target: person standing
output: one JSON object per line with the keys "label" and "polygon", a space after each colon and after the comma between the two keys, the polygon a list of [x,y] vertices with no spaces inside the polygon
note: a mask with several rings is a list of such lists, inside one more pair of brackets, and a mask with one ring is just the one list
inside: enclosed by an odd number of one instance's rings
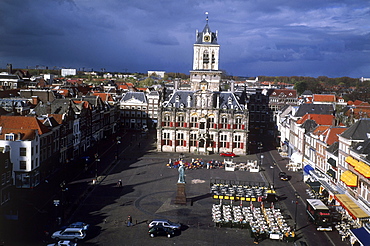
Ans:
{"label": "person standing", "polygon": [[258,229],[255,233],[254,231],[254,244],[259,244],[259,233]]}
{"label": "person standing", "polygon": [[127,225],[128,227],[132,226],[132,218],[129,214],[127,221]]}

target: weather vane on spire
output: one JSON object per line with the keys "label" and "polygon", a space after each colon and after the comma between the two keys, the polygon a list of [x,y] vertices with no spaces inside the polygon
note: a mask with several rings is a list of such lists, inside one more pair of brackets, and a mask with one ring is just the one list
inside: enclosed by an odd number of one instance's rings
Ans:
{"label": "weather vane on spire", "polygon": [[206,21],[208,25],[208,12],[205,12],[206,16]]}

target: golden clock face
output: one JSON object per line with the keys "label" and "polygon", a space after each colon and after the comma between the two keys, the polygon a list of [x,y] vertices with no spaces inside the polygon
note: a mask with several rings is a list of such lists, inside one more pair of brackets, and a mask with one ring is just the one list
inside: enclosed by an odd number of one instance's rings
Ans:
{"label": "golden clock face", "polygon": [[205,42],[209,42],[210,40],[210,36],[206,35],[208,36],[204,36],[204,40]]}

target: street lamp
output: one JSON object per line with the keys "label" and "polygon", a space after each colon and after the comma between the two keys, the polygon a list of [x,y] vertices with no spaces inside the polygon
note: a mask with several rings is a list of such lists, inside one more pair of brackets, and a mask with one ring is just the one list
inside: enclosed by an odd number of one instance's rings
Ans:
{"label": "street lamp", "polygon": [[275,174],[274,175],[275,169],[275,165],[276,167],[275,163],[272,163],[274,164],[269,167],[271,168],[273,172],[272,173],[272,184],[271,188],[273,189],[274,188],[274,184]]}
{"label": "street lamp", "polygon": [[261,164],[260,162],[261,167],[262,167],[264,155],[262,155],[260,156],[261,160]]}
{"label": "street lamp", "polygon": [[116,152],[115,159],[118,160],[119,152],[119,145],[121,142],[120,141],[121,137],[117,136],[116,139]]}
{"label": "street lamp", "polygon": [[95,182],[97,182],[98,174],[98,162],[100,162],[100,159],[98,157],[98,153],[96,153],[95,156]]}
{"label": "street lamp", "polygon": [[297,223],[297,209],[298,201],[300,197],[300,194],[299,196],[298,192],[293,193],[295,194],[295,199],[296,197],[295,202],[295,220],[294,227],[294,231],[296,231]]}

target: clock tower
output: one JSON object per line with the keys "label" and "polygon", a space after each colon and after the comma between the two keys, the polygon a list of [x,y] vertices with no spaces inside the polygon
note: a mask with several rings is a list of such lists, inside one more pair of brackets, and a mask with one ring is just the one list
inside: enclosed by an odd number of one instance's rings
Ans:
{"label": "clock tower", "polygon": [[219,52],[220,46],[217,41],[218,33],[212,32],[208,24],[208,13],[207,13],[206,24],[202,32],[196,31],[196,41],[193,47],[194,54],[193,55],[193,68],[190,72],[191,87],[194,91],[202,89],[204,90],[204,86],[206,86],[206,89],[212,91],[220,91],[220,84],[221,76],[222,72],[218,70],[219,68]]}

